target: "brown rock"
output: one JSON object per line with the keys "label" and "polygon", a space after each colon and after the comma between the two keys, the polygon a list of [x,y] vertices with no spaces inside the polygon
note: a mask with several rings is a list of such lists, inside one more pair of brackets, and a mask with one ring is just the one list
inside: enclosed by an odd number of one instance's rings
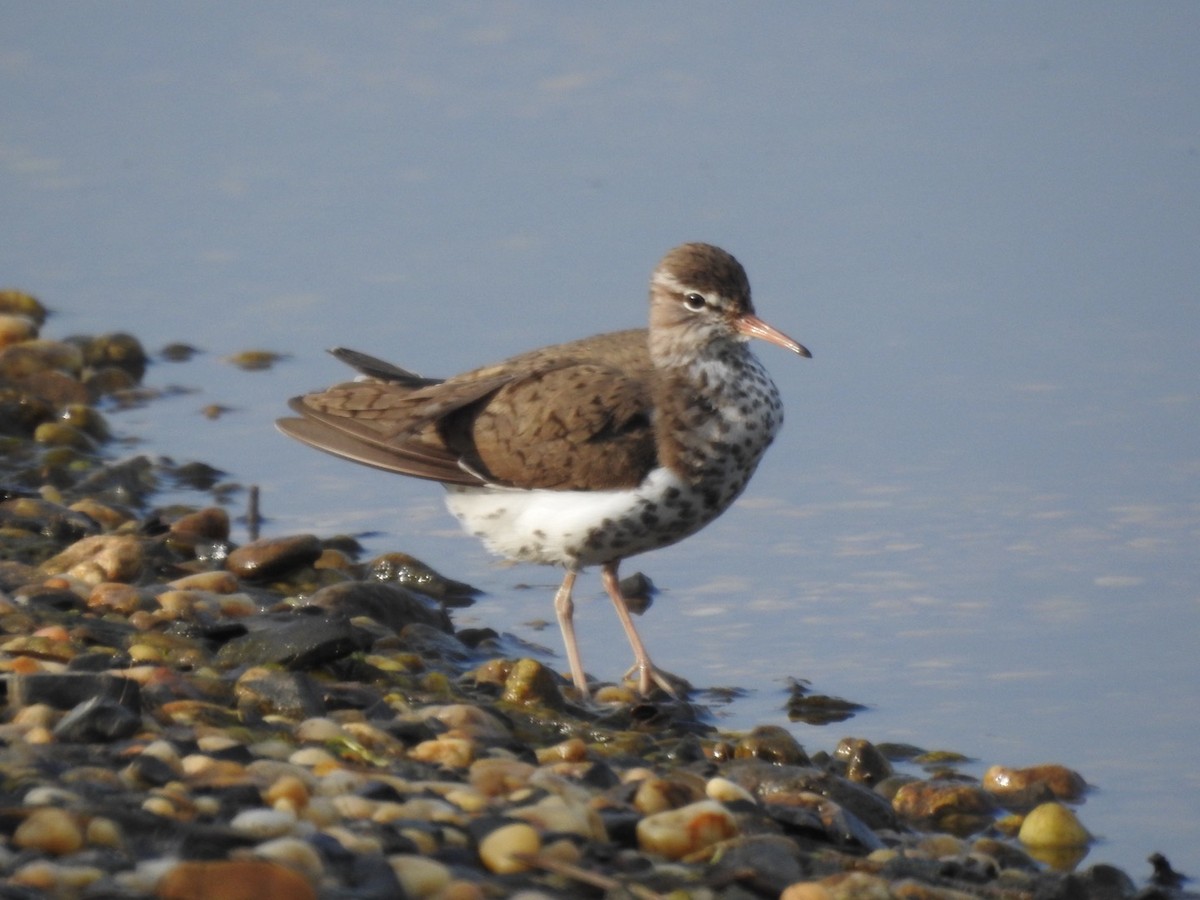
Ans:
{"label": "brown rock", "polygon": [[893,775],[893,767],[880,751],[868,740],[847,737],[840,741],[834,753],[835,758],[843,761],[847,766],[846,776],[849,780],[866,785],[874,785]]}
{"label": "brown rock", "polygon": [[680,859],[735,836],[738,832],[736,821],[723,805],[711,800],[704,800],[676,809],[672,809],[645,817],[637,823],[636,830],[639,847],[644,851],[661,855],[670,859]]}
{"label": "brown rock", "polygon": [[1031,808],[1041,802],[1052,799],[1075,801],[1081,799],[1087,788],[1086,780],[1076,772],[1059,764],[1045,764],[1015,769],[997,765],[989,768],[983,777],[982,784],[983,788],[998,798],[1007,808]]}
{"label": "brown rock", "polygon": [[220,507],[207,507],[184,515],[170,525],[170,531],[172,535],[196,539],[204,539],[218,541],[226,541],[230,536],[230,521],[228,513]]}
{"label": "brown rock", "polygon": [[95,585],[105,582],[131,582],[136,578],[142,567],[144,556],[141,544],[135,537],[127,535],[97,535],[84,538],[42,564],[41,571],[47,574],[68,574],[90,585]]}
{"label": "brown rock", "polygon": [[43,304],[32,295],[16,289],[0,289],[0,311],[6,314],[13,314],[27,317],[40,326],[45,322],[47,311]]}
{"label": "brown rock", "polygon": [[980,830],[990,823],[995,806],[990,796],[976,785],[951,782],[919,781],[903,785],[897,792],[893,800],[893,807],[898,814],[909,821],[923,825],[931,825],[957,835],[966,835]]}
{"label": "brown rock", "polygon": [[0,348],[30,340],[37,337],[38,331],[38,325],[28,316],[6,313],[2,313],[0,317]]}
{"label": "brown rock", "polygon": [[13,836],[13,843],[22,849],[37,850],[56,856],[71,854],[79,850],[83,845],[83,832],[75,818],[64,810],[53,807],[44,807],[33,810],[17,828]]}
{"label": "brown rock", "polygon": [[765,725],[757,727],[737,742],[734,748],[733,755],[735,759],[753,758],[776,764],[806,766],[811,765],[808,756],[792,734],[780,726]]}
{"label": "brown rock", "polygon": [[71,344],[40,339],[35,339],[12,345],[0,351],[0,377],[11,380],[27,376],[36,372],[49,371],[58,371],[77,377],[81,372],[83,365],[83,357],[79,348]]}
{"label": "brown rock", "polygon": [[245,861],[185,861],[171,869],[159,882],[155,895],[160,900],[268,900],[316,900],[317,895],[311,883],[304,876],[289,868],[272,862],[243,860]]}
{"label": "brown rock", "polygon": [[226,561],[227,568],[236,575],[242,578],[257,580],[267,580],[279,577],[315,562],[321,554],[322,548],[319,539],[310,533],[276,538],[266,538],[245,545],[231,552]]}

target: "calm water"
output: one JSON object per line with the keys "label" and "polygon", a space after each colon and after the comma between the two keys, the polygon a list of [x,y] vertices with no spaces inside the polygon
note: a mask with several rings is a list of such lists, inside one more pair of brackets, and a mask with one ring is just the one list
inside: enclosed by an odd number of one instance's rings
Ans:
{"label": "calm water", "polygon": [[[663,250],[686,239],[719,242],[746,263],[762,316],[812,348],[812,362],[760,347],[787,402],[787,426],[741,503],[684,545],[629,562],[664,588],[640,626],[659,663],[701,685],[740,685],[749,695],[717,711],[730,728],[782,720],[783,679],[794,676],[871,708],[842,726],[794,728],[809,749],[829,749],[845,734],[959,750],[987,765],[1062,761],[1098,785],[1080,815],[1105,840],[1089,856],[1146,876],[1145,855],[1160,849],[1182,870],[1200,875],[1200,660],[1200,376],[1200,113],[1197,5],[1053,4],[664,5],[444,4],[405,10],[359,5],[130,4],[9,4],[0,16],[0,281],[35,292],[58,312],[49,334],[131,329],[151,347],[186,339],[207,351],[186,365],[157,364],[149,381],[198,389],[119,417],[147,451],[210,462],[262,487],[269,530],[372,531],[372,549],[405,549],[490,592],[466,617],[559,649],[558,633],[528,623],[550,618],[554,571],[499,565],[457,532],[435,488],[339,463],[278,437],[269,426],[288,396],[343,375],[322,348],[345,343],[430,374],[446,374],[535,345],[643,322],[646,277]],[[627,665],[618,627],[594,576],[581,582],[584,664],[607,677]],[[220,357],[253,346],[292,354],[269,373],[241,373]],[[197,413],[208,402],[236,408],[215,423]]]}

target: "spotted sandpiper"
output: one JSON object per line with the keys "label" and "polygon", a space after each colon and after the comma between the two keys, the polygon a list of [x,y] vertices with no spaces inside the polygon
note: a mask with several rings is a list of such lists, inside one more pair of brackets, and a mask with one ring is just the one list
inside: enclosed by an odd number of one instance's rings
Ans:
{"label": "spotted sandpiper", "polygon": [[742,491],[783,421],[782,403],[777,388],[746,342],[758,337],[808,358],[809,350],[756,317],[746,272],[733,256],[710,244],[688,243],[668,251],[651,277],[649,328],[608,333],[538,349],[444,380],[425,378],[369,356],[340,348],[330,352],[359,371],[360,379],[290,400],[299,417],[278,420],[282,432],[318,449],[368,466],[443,483],[449,510],[494,553],[516,560],[563,566],[567,571],[554,601],[573,681],[582,697],[589,693],[574,631],[572,591],[579,570],[596,564],[634,652],[638,691],[648,695],[654,683],[673,694],[669,680],[653,664],[634,625],[617,576],[622,559],[678,542],[718,517]]}

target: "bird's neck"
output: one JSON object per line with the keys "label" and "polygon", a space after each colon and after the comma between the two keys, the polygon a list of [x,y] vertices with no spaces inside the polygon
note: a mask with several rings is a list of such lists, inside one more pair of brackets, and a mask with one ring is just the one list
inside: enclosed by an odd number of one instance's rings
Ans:
{"label": "bird's neck", "polygon": [[722,342],[674,367],[657,365],[654,389],[655,429],[660,463],[674,470],[684,480],[693,483],[734,477],[743,482],[750,476],[783,420],[777,389],[760,363],[744,342]]}

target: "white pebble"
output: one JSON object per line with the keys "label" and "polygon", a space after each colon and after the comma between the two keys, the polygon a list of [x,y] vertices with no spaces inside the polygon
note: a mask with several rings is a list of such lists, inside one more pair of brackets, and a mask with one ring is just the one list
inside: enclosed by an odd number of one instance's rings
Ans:
{"label": "white pebble", "polygon": [[230,821],[230,828],[235,832],[260,840],[280,837],[292,833],[297,821],[294,813],[284,810],[259,808],[241,811]]}
{"label": "white pebble", "polygon": [[303,873],[311,880],[317,881],[323,874],[323,864],[318,853],[308,842],[294,837],[280,837],[263,843],[254,848],[255,856],[287,865]]}
{"label": "white pebble", "polygon": [[723,777],[718,776],[708,780],[705,786],[705,792],[709,799],[724,803],[738,801],[757,802],[754,796],[742,786]]}

